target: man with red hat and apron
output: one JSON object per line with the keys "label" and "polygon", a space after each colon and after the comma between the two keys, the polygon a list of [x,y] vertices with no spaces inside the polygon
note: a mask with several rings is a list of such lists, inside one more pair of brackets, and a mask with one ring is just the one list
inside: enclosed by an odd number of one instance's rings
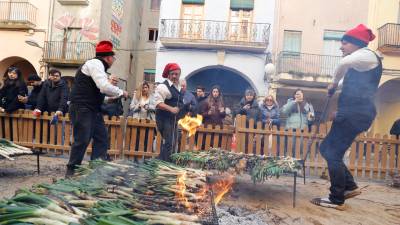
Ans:
{"label": "man with red hat and apron", "polygon": [[115,97],[127,97],[129,93],[113,85],[108,80],[108,76],[106,72],[115,61],[112,42],[108,41],[100,41],[96,46],[96,57],[87,61],[80,67],[76,73],[70,96],[70,114],[73,127],[74,139],[71,149],[69,161],[67,167],[66,177],[72,176],[77,165],[80,165],[85,155],[86,149],[89,144],[91,139],[93,139],[93,151],[91,155],[91,160],[98,159],[105,159],[108,146],[108,137],[101,110],[101,106],[104,100],[105,95]]}
{"label": "man with red hat and apron", "polygon": [[327,162],[331,185],[329,198],[316,198],[310,201],[315,205],[343,210],[345,209],[344,200],[357,196],[361,193],[351,174],[343,161],[344,154],[351,145],[358,134],[367,130],[371,125],[376,115],[376,108],[374,104],[374,99],[382,74],[382,64],[380,59],[374,52],[367,48],[369,42],[375,39],[375,35],[364,25],[360,24],[357,27],[346,32],[342,39],[342,43],[341,50],[344,56],[341,60],[335,72],[334,82],[328,86],[328,95],[332,96],[339,85],[342,86],[338,101],[338,108],[330,130],[326,137],[320,145],[320,152]]}
{"label": "man with red hat and apron", "polygon": [[180,90],[179,84],[179,80],[181,72],[181,69],[178,64],[174,63],[170,63],[165,66],[163,72],[162,77],[166,78],[164,82],[158,85],[155,91],[154,97],[156,106],[156,122],[158,131],[160,132],[163,139],[163,145],[162,143],[159,159],[166,161],[170,161],[170,157],[173,152],[177,138],[177,122],[181,117],[183,111],[185,111],[183,108],[183,95]]}

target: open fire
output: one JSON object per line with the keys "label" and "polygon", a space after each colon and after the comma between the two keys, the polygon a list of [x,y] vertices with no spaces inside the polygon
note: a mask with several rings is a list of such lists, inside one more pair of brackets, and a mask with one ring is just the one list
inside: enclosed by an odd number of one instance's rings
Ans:
{"label": "open fire", "polygon": [[189,137],[195,134],[198,127],[201,126],[203,118],[201,115],[197,114],[196,117],[192,117],[188,115],[178,121],[178,123],[184,130],[188,132]]}
{"label": "open fire", "polygon": [[234,183],[234,176],[230,175],[217,176],[213,176],[210,180],[207,185],[200,189],[194,196],[189,196],[192,194],[188,190],[189,186],[186,182],[188,181],[186,171],[177,177],[177,187],[179,191],[176,194],[176,198],[180,205],[183,205],[188,211],[192,212],[197,211],[200,215],[203,210],[201,209],[194,210],[193,204],[198,202],[189,201],[189,198],[194,199],[200,200],[204,200],[208,194],[212,191],[215,205],[217,205],[223,199],[224,195],[228,193],[231,189],[231,188]]}

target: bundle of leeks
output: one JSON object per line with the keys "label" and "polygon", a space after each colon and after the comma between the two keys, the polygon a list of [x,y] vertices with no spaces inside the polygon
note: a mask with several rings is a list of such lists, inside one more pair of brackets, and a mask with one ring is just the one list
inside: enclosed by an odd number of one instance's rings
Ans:
{"label": "bundle of leeks", "polygon": [[177,165],[184,166],[192,166],[207,170],[216,170],[224,172],[230,169],[233,169],[238,172],[246,171],[251,175],[254,182],[263,182],[270,177],[274,176],[278,177],[285,173],[299,172],[301,168],[301,164],[296,159],[291,157],[267,156],[250,154],[236,153],[218,149],[211,149],[208,151],[187,151],[173,154],[171,158]]}
{"label": "bundle of leeks", "polygon": [[33,152],[31,150],[31,149],[18,145],[17,145],[12,142],[8,140],[0,138],[0,157],[2,157],[11,160],[15,160],[11,157],[15,156],[29,154],[33,154]]}

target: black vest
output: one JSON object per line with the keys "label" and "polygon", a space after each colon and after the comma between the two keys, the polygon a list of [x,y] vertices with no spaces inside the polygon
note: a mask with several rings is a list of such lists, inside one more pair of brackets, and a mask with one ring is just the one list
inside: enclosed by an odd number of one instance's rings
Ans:
{"label": "black vest", "polygon": [[338,102],[338,112],[351,113],[349,114],[361,115],[359,114],[375,117],[376,115],[376,108],[374,104],[374,100],[382,74],[382,63],[379,57],[374,53],[378,59],[379,65],[375,68],[368,71],[360,72],[353,69],[349,69],[343,80],[343,84],[342,91],[339,97]]}
{"label": "black vest", "polygon": [[[86,75],[81,71],[83,65],[81,65],[76,73],[74,83],[71,90],[70,99],[72,105],[81,105],[87,107],[91,110],[101,112],[101,106],[104,100],[105,95],[101,93],[91,76]],[[95,58],[102,62],[106,72],[109,67],[107,63],[101,58]]]}
{"label": "black vest", "polygon": [[[171,87],[166,79],[163,83],[164,84],[167,86],[171,94],[171,98],[169,99],[165,99],[164,103],[172,107],[179,107],[181,110],[179,114],[178,112],[177,119],[179,119],[181,117],[182,113],[181,114],[183,103],[183,97],[182,93],[177,90],[173,84]],[[156,109],[156,120],[158,121],[168,119],[166,120],[174,119],[175,115],[168,111],[163,110],[159,109]]]}

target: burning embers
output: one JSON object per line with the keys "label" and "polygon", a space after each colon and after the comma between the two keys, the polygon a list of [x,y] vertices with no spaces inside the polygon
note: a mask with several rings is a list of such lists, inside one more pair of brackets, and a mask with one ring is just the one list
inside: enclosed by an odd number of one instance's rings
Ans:
{"label": "burning embers", "polygon": [[[201,209],[202,202],[206,200],[211,196],[214,198],[213,201],[216,205],[221,201],[224,195],[230,191],[232,186],[234,182],[234,176],[230,175],[214,176],[207,176],[207,182],[208,184],[199,189],[194,188],[194,186],[189,184],[194,181],[187,177],[187,172],[185,171],[180,174],[177,178],[177,182],[176,187],[180,190],[176,192],[176,198],[179,206],[183,206],[190,212],[201,214],[201,213],[205,211]],[[206,207],[208,207],[208,201]]]}
{"label": "burning embers", "polygon": [[229,192],[230,191],[235,180],[234,181],[234,176],[230,175],[223,177],[219,180],[213,184],[211,184],[211,188],[214,194],[214,201],[215,205],[219,205],[217,204],[221,201],[225,194]]}

